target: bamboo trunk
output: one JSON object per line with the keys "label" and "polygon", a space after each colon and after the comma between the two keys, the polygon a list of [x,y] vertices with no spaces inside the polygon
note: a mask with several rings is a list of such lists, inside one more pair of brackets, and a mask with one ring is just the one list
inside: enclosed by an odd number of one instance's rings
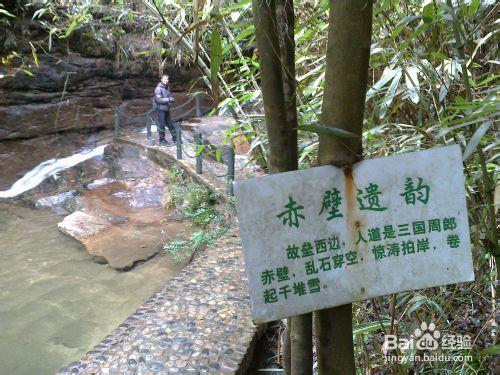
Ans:
{"label": "bamboo trunk", "polygon": [[[288,50],[283,49],[283,53],[287,55],[288,64],[282,64],[278,25],[276,13],[276,0],[252,0],[256,36],[260,59],[260,67],[262,82],[262,90],[269,144],[269,173],[277,173],[294,170],[298,168],[297,155],[297,144],[296,113],[294,122],[287,120],[292,119],[291,110],[296,111],[295,107],[287,106],[291,101],[285,99],[283,66],[294,65],[294,55]],[[307,375],[312,373],[312,314],[306,314],[291,318],[292,328],[290,332],[291,342],[291,375]],[[288,97],[294,96],[294,89],[291,92],[290,83],[294,87],[294,79],[288,71],[286,77]]]}
{"label": "bamboo trunk", "polygon": [[[330,0],[330,12],[328,36],[327,62],[322,113],[322,121],[324,126],[342,129],[355,134],[357,138],[338,138],[328,135],[320,134],[319,155],[319,165],[335,165],[340,167],[353,164],[362,158],[362,146],[361,139],[371,40],[372,12],[373,5],[371,0]],[[316,331],[318,366],[320,374],[355,374],[354,350],[352,332],[352,304],[345,305],[315,312],[315,327]]]}
{"label": "bamboo trunk", "polygon": [[275,0],[253,0],[254,21],[260,60],[261,83],[269,145],[269,173],[278,173],[297,169],[296,145],[296,130],[292,129],[287,126],[284,94],[283,89],[282,68],[280,58],[280,48],[278,36]]}

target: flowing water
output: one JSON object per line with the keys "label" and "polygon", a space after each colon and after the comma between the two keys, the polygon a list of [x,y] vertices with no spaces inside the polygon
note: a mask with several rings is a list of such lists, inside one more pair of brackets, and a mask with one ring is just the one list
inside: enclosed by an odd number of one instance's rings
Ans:
{"label": "flowing water", "polygon": [[51,374],[70,362],[78,359],[100,341],[113,329],[135,311],[137,307],[185,265],[176,263],[167,256],[158,257],[136,267],[128,272],[118,272],[105,265],[97,264],[78,242],[63,235],[57,229],[57,223],[63,218],[46,210],[39,210],[0,201],[0,374]]}
{"label": "flowing water", "polygon": [[37,186],[48,177],[88,160],[98,156],[102,156],[107,145],[102,145],[92,149],[88,149],[64,158],[51,159],[40,164],[24,175],[21,179],[14,183],[10,189],[4,191],[0,191],[0,198],[11,198],[21,194]]}

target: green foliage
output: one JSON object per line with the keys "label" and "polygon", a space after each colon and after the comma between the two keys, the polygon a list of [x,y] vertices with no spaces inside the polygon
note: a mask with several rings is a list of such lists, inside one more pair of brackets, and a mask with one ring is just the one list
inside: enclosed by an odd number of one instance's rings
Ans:
{"label": "green foliage", "polygon": [[186,176],[186,174],[185,170],[175,165],[172,166],[172,167],[165,172],[165,176],[166,176],[169,182],[174,183],[180,182],[184,180]]}
{"label": "green foliage", "polygon": [[169,195],[169,199],[167,206],[172,207],[176,206],[182,214],[191,220],[193,224],[205,228],[216,218],[214,205],[216,201],[216,197],[205,187],[199,184],[192,182],[188,182],[185,184],[178,184],[171,187]]}
{"label": "green foliage", "polygon": [[220,34],[217,29],[212,31],[211,36],[211,78],[212,82],[216,82],[222,62],[222,45],[221,38]]}
{"label": "green foliage", "polygon": [[0,2],[0,17],[7,17],[16,18],[16,16],[4,9],[3,3],[2,5]]}
{"label": "green foliage", "polygon": [[176,260],[179,261],[189,257],[193,257],[195,252],[200,250],[207,246],[212,245],[216,239],[223,235],[227,230],[227,225],[222,222],[222,216],[217,214],[215,204],[217,200],[215,195],[205,187],[197,183],[185,180],[183,169],[174,166],[166,173],[172,184],[169,194],[169,200],[166,206],[173,207],[177,207],[180,213],[190,220],[192,225],[201,229],[196,231],[186,240],[176,240],[164,245],[164,250],[169,253],[173,254]]}
{"label": "green foliage", "polygon": [[204,202],[198,206],[194,209],[183,209],[182,211],[194,224],[199,225],[203,227],[207,227],[215,218],[213,205],[212,206],[205,202]]}
{"label": "green foliage", "polygon": [[225,228],[217,228],[217,229],[209,231],[200,230],[195,232],[186,240],[176,240],[164,245],[164,251],[173,255],[176,261],[181,261],[189,257],[193,257],[195,252],[202,250],[205,246],[210,246],[227,231]]}
{"label": "green foliage", "polygon": [[[36,77],[36,71],[32,65],[38,67],[39,57],[42,53],[47,54],[54,58],[53,49],[55,44],[63,45],[72,48],[77,43],[84,53],[91,55],[114,57],[114,52],[119,52],[123,64],[128,62],[131,54],[135,57],[135,51],[133,46],[120,44],[120,36],[125,35],[125,28],[138,28],[142,26],[136,22],[133,10],[125,7],[123,1],[113,1],[113,5],[102,1],[72,0],[63,2],[51,0],[23,2],[16,5],[15,9],[8,13],[0,2],[0,68],[7,68],[0,73],[0,79],[9,76],[14,76],[22,72],[31,77]],[[22,27],[23,19],[31,15],[32,22],[37,24],[35,33],[29,28]],[[3,55],[2,51],[9,52]]]}
{"label": "green foliage", "polygon": [[354,138],[358,137],[354,134],[345,130],[332,127],[327,127],[319,125],[313,124],[309,124],[311,125],[304,125],[300,127],[299,126],[299,130],[312,132],[318,134],[322,134],[334,136],[340,138]]}

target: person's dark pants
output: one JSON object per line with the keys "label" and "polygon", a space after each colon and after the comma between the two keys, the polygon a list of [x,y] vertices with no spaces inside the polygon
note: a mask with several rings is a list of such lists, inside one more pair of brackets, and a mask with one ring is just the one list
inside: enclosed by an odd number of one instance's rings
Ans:
{"label": "person's dark pants", "polygon": [[165,128],[166,126],[169,130],[172,136],[172,140],[176,143],[176,136],[174,127],[172,119],[169,111],[166,111],[158,110],[158,123],[159,141],[164,141],[165,139]]}

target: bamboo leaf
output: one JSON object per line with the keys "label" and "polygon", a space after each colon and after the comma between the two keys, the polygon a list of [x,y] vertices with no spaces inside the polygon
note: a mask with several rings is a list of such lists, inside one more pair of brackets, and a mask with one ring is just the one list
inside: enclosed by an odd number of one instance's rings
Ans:
{"label": "bamboo leaf", "polygon": [[411,307],[407,310],[407,314],[410,314],[419,308],[424,305],[426,305],[432,308],[437,312],[444,317],[446,317],[444,312],[441,306],[431,299],[425,296],[421,295],[418,295],[414,297],[408,302],[408,304],[412,304]]}
{"label": "bamboo leaf", "polygon": [[37,67],[38,65],[39,67],[37,52],[36,54],[36,50],[35,48],[31,42],[31,40],[29,43],[31,47],[33,59]]}
{"label": "bamboo leaf", "polygon": [[41,18],[45,12],[46,12],[47,8],[43,8],[41,9],[40,9],[34,12],[33,17],[32,15],[32,19],[39,18]]}
{"label": "bamboo leaf", "polygon": [[211,34],[211,49],[210,53],[211,63],[210,70],[211,74],[211,78],[213,82],[217,80],[217,76],[219,72],[222,61],[222,49],[221,36],[217,30],[213,30]]}
{"label": "bamboo leaf", "polygon": [[410,307],[407,311],[408,314],[410,314],[424,304],[427,298],[428,297],[426,297],[422,295],[417,295],[414,297],[410,299],[412,300],[408,301],[408,305],[412,305]]}
{"label": "bamboo leaf", "polygon": [[440,88],[439,92],[439,96],[438,98],[439,102],[443,102],[448,92],[448,88],[446,84],[443,84]]}
{"label": "bamboo leaf", "polygon": [[429,306],[431,307],[442,316],[445,318],[446,318],[446,313],[445,315],[444,311],[440,305],[436,302],[434,300],[428,299],[425,303]]}
{"label": "bamboo leaf", "polygon": [[387,66],[384,70],[382,75],[380,79],[367,91],[366,98],[367,101],[371,98],[383,87],[390,81],[391,81],[398,72],[398,69],[399,69],[400,72],[400,68],[397,69],[392,69],[388,67]]}
{"label": "bamboo leaf", "polygon": [[339,128],[320,126],[322,125],[309,124],[311,125],[303,125],[297,128],[297,130],[312,132],[317,134],[321,134],[333,136],[340,138],[356,138],[356,135],[348,131]]}
{"label": "bamboo leaf", "polygon": [[50,33],[49,31],[48,42],[48,51],[50,52],[52,48],[52,36],[54,32],[53,33],[53,29],[51,29]]}
{"label": "bamboo leaf", "polygon": [[487,84],[489,82],[493,80],[497,80],[500,76],[499,74],[494,74],[489,76],[485,79],[484,80],[477,83],[476,86],[483,86]]}
{"label": "bamboo leaf", "polygon": [[423,6],[422,18],[425,23],[430,23],[435,20],[436,15],[435,13],[434,4],[431,2]]}
{"label": "bamboo leaf", "polygon": [[479,145],[482,138],[488,130],[489,130],[493,123],[492,121],[488,121],[480,126],[475,132],[465,150],[462,157],[463,161],[465,161],[469,158]]}
{"label": "bamboo leaf", "polygon": [[364,334],[371,333],[381,329],[381,324],[385,329],[385,327],[389,327],[391,324],[390,320],[384,320],[381,322],[371,322],[363,324],[356,326],[353,330],[353,335]]}
{"label": "bamboo leaf", "polygon": [[9,17],[15,18],[17,17],[4,9],[0,9],[0,14],[2,14]]}
{"label": "bamboo leaf", "polygon": [[76,18],[75,17],[63,36],[62,35],[62,39],[69,37],[69,36],[77,26],[78,24],[78,19]]}
{"label": "bamboo leaf", "polygon": [[324,72],[320,73],[318,77],[310,84],[308,86],[304,91],[304,95],[307,96],[308,96],[315,93],[319,89],[323,86],[322,83],[324,82],[325,72],[323,71]]}
{"label": "bamboo leaf", "polygon": [[34,77],[34,75],[30,70],[23,68],[22,71],[26,74],[31,77]]}
{"label": "bamboo leaf", "polygon": [[468,10],[467,12],[469,16],[472,16],[476,14],[478,10],[481,3],[481,0],[471,0],[470,3],[469,7],[468,5]]}
{"label": "bamboo leaf", "polygon": [[443,54],[439,52],[431,52],[431,56],[439,60],[445,61],[443,60],[448,60],[449,58]]}
{"label": "bamboo leaf", "polygon": [[379,118],[383,118],[384,117],[396,94],[396,93],[402,74],[401,68],[398,68],[393,78],[385,96],[380,106],[380,109]]}
{"label": "bamboo leaf", "polygon": [[396,28],[403,25],[407,25],[407,24],[416,20],[420,18],[419,17],[415,15],[411,15],[404,18],[396,24],[395,28]]}
{"label": "bamboo leaf", "polygon": [[137,57],[140,56],[150,55],[155,53],[155,50],[145,50],[137,52],[135,54]]}
{"label": "bamboo leaf", "polygon": [[204,150],[206,146],[204,145],[199,145],[196,147],[195,154],[196,156],[200,155]]}
{"label": "bamboo leaf", "polygon": [[413,103],[418,104],[419,100],[419,90],[420,86],[418,76],[419,69],[414,66],[410,66],[412,67],[407,68],[405,74],[405,83],[407,87],[408,91],[407,92],[408,96]]}
{"label": "bamboo leaf", "polygon": [[479,40],[470,58],[467,63],[467,66],[469,66],[473,60],[478,51],[480,47],[488,41],[492,36],[498,32],[498,30],[497,30],[489,33],[485,36]]}

